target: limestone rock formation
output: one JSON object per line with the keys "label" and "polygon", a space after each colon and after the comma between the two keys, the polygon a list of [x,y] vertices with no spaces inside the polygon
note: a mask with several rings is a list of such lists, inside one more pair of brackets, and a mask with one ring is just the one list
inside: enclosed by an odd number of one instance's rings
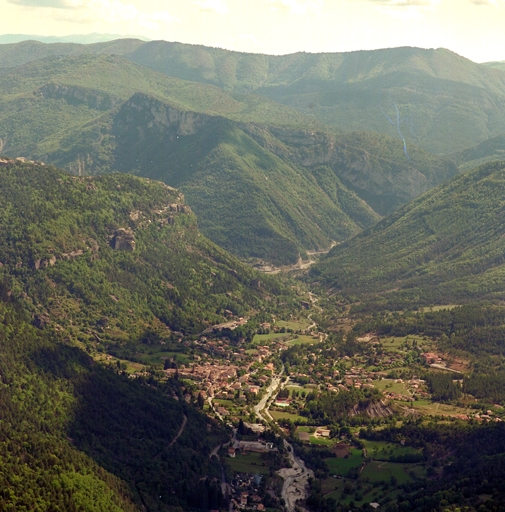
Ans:
{"label": "limestone rock formation", "polygon": [[133,231],[122,228],[119,228],[114,234],[111,241],[111,245],[113,249],[118,250],[135,251],[136,245],[134,238]]}

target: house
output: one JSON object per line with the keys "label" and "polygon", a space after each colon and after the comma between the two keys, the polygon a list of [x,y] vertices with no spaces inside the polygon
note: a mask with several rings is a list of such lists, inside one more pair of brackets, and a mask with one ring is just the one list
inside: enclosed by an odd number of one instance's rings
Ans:
{"label": "house", "polygon": [[265,431],[265,429],[266,429],[264,425],[257,423],[252,423],[244,422],[244,426],[249,429],[253,432],[257,434],[259,434]]}
{"label": "house", "polygon": [[228,456],[234,458],[235,458],[236,454],[235,448],[231,447],[229,447],[228,450]]}
{"label": "house", "polygon": [[320,436],[323,437],[329,438],[330,436],[330,430],[328,429],[318,429],[316,433]]}
{"label": "house", "polygon": [[437,354],[433,353],[423,353],[420,355],[424,358],[425,362],[429,364],[441,362],[442,360]]}

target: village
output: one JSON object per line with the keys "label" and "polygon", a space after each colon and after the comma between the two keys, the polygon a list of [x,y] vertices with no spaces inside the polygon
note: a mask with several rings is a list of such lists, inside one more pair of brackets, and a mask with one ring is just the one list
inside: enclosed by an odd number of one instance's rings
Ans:
{"label": "village", "polygon": [[[432,391],[425,375],[430,372],[450,374],[454,383],[461,383],[461,360],[456,364],[429,339],[417,337],[380,337],[371,332],[356,338],[350,350],[344,349],[326,333],[319,332],[315,323],[301,320],[263,322],[253,336],[246,338],[233,334],[235,329],[246,324],[247,320],[241,319],[201,333],[199,337],[186,337],[179,332],[171,345],[150,346],[151,358],[158,357],[164,361],[164,369],[156,372],[159,378],[179,381],[182,394],[174,392],[172,397],[193,404],[215,421],[219,421],[235,432],[231,444],[223,445],[216,453],[226,468],[226,475],[221,485],[235,510],[282,510],[284,506],[291,512],[297,507],[303,510],[303,501],[307,494],[308,470],[302,470],[302,461],[289,452],[281,439],[293,450],[325,450],[324,472],[320,474],[326,495],[347,502],[365,502],[378,505],[389,500],[387,490],[380,492],[375,485],[366,485],[368,495],[349,494],[356,478],[379,468],[373,460],[419,459],[419,451],[410,447],[404,438],[393,443],[371,444],[359,433],[390,418],[429,416],[477,422],[501,422],[505,416],[503,407],[496,405],[484,409],[471,403],[451,404],[433,400]],[[341,426],[320,420],[311,413],[319,397],[325,394],[336,397],[347,393],[373,397],[375,405],[354,411]],[[392,464],[383,472],[385,480],[402,476]],[[130,377],[150,377],[140,364]],[[418,471],[417,467],[406,465],[404,471]],[[245,432],[237,435],[240,426]]]}

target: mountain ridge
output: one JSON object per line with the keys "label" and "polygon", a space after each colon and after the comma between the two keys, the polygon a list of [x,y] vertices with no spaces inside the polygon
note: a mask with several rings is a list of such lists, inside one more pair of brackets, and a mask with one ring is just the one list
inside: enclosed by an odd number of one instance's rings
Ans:
{"label": "mountain ridge", "polygon": [[373,303],[398,307],[455,303],[484,300],[502,301],[505,270],[502,253],[504,241],[502,227],[505,162],[491,162],[453,178],[424,194],[381,221],[375,226],[332,249],[314,272],[314,277],[333,289],[370,297],[374,294]]}
{"label": "mountain ridge", "polygon": [[[505,131],[505,73],[501,70],[473,62],[445,49],[428,49],[405,47],[342,53],[317,54],[301,53],[278,56],[242,53],[215,48],[164,41],[144,42],[122,40],[94,45],[61,47],[59,51],[66,54],[93,53],[118,53],[135,62],[170,76],[220,87],[233,93],[255,94],[289,106],[325,124],[350,132],[359,130],[372,131],[405,140],[436,154],[449,154],[464,149]],[[0,66],[13,66],[56,50],[39,46],[35,49],[1,45],[0,50]]]}
{"label": "mountain ridge", "polygon": [[[400,143],[386,137],[361,134],[340,134],[292,109],[259,97],[230,94],[217,87],[182,81],[142,67],[117,55],[81,55],[49,58],[24,64],[0,76],[0,145],[4,153],[55,164],[79,175],[119,171],[153,178],[182,189],[198,215],[205,234],[234,254],[283,263],[294,263],[309,250],[325,249],[375,222],[381,216],[458,171],[450,162],[411,147],[412,159],[408,160]],[[235,193],[225,194],[228,187]]]}

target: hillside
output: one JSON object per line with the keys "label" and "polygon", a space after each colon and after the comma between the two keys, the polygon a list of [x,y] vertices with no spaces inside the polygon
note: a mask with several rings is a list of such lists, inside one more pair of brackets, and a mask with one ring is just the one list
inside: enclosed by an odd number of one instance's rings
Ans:
{"label": "hillside", "polygon": [[318,121],[345,131],[371,131],[387,135],[437,154],[449,154],[469,147],[505,131],[505,72],[495,63],[477,64],[445,49],[424,49],[407,47],[368,51],[317,54],[301,53],[279,56],[243,53],[201,46],[163,41],[122,40],[86,45],[60,43],[47,45],[32,41],[0,46],[0,68],[17,66],[49,55],[118,54],[132,61],[170,76],[219,87],[232,93],[253,94],[287,105]]}
{"label": "hillside", "polygon": [[102,342],[113,347],[153,338],[170,338],[172,332],[197,333],[209,326],[250,313],[269,303],[269,308],[275,308],[277,297],[289,302],[290,294],[271,277],[259,275],[204,238],[198,230],[195,217],[179,192],[161,183],[120,174],[79,178],[51,167],[5,160],[0,161],[0,228],[3,234],[0,244],[0,270],[14,297],[22,301],[37,325],[48,327],[88,346],[98,347]]}
{"label": "hillside", "polygon": [[52,57],[24,64],[0,76],[0,149],[6,154],[52,163],[80,175],[119,171],[157,179],[181,189],[199,217],[203,234],[236,255],[264,259],[277,263],[294,263],[307,250],[327,248],[333,241],[341,241],[376,222],[379,218],[456,173],[458,169],[451,163],[411,146],[409,160],[405,155],[403,145],[391,138],[362,133],[339,135],[290,108],[256,96],[232,95],[216,87],[170,78],[137,65],[121,57],[104,55],[82,55],[63,58]]}
{"label": "hillside", "polygon": [[320,121],[346,131],[366,130],[380,133],[415,144],[433,153],[446,154],[484,140],[505,130],[504,111],[505,75],[502,71],[474,63],[445,49],[398,48],[344,53],[318,54],[299,53],[281,56],[245,54],[210,48],[157,41],[152,41],[139,46],[127,55],[129,59],[172,76],[219,86],[232,91],[254,93],[292,107]]}
{"label": "hillside", "polygon": [[161,41],[140,42],[131,39],[91,45],[47,45],[31,42],[0,46],[0,67],[11,67],[58,52],[62,55],[86,53],[103,53],[120,54],[137,63],[173,77],[217,86],[231,92],[259,95],[292,107],[312,118],[346,131],[366,130],[381,133],[420,147],[437,154],[450,154],[505,131],[504,111],[505,73],[498,67],[474,63],[445,49],[398,48],[344,53],[312,54],[301,53],[279,56],[240,53],[214,48]]}
{"label": "hillside", "polygon": [[505,61],[492,61],[490,62],[486,62],[482,64],[495,69],[504,70],[505,72]]}
{"label": "hillside", "polygon": [[[68,345],[63,336],[47,330],[42,331],[30,325],[22,304],[13,301],[4,282],[0,282],[0,384],[1,388],[0,433],[3,448],[0,452],[0,509],[5,511],[38,510],[77,510],[85,512],[138,512],[142,510],[165,512],[196,507],[201,509],[218,508],[224,503],[219,489],[210,482],[213,476],[220,477],[219,466],[209,461],[209,452],[224,438],[221,429],[212,426],[207,418],[185,403],[168,397],[167,393],[180,393],[177,384],[173,390],[169,384],[153,383],[146,385],[139,379],[134,380],[98,365],[82,350]],[[183,433],[176,443],[171,444],[186,416],[187,422]]]}
{"label": "hillside", "polygon": [[373,227],[333,249],[314,271],[313,276],[330,288],[369,299],[376,303],[398,307],[438,304],[457,304],[463,302],[482,300],[502,300],[505,275],[504,259],[505,243],[503,223],[503,199],[505,195],[505,162],[494,162],[482,166],[450,180],[408,204]]}
{"label": "hillside", "polygon": [[479,165],[492,161],[501,160],[505,160],[505,134],[503,134],[493,137],[470,148],[454,153],[449,157],[458,164],[460,170],[465,171],[473,168]]}

